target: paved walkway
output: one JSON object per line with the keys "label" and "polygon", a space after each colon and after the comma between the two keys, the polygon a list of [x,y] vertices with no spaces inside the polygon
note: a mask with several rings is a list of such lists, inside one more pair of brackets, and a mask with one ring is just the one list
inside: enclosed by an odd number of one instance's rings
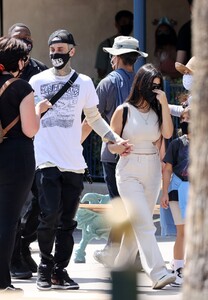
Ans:
{"label": "paved walkway", "polygon": [[[13,280],[14,285],[23,289],[24,293],[20,295],[8,295],[8,297],[0,295],[1,300],[13,299],[18,300],[33,300],[37,299],[48,300],[59,300],[63,299],[80,300],[113,300],[111,293],[111,289],[112,289],[109,271],[93,259],[93,254],[94,250],[103,248],[105,241],[103,240],[94,240],[87,246],[86,253],[86,264],[75,264],[72,259],[67,269],[70,276],[79,283],[81,289],[74,291],[38,291],[36,287],[36,273],[34,277],[28,280]],[[151,283],[147,276],[143,273],[138,273],[137,284],[137,299],[142,300],[181,300],[182,298],[180,289],[168,286],[161,290],[151,290]],[[169,268],[168,264],[172,257],[173,239],[162,239],[158,236],[158,243],[168,267]],[[39,263],[38,246],[36,242],[32,244],[32,251],[34,259]],[[75,231],[75,250],[81,238],[80,231]],[[129,297],[127,300],[132,300]]]}

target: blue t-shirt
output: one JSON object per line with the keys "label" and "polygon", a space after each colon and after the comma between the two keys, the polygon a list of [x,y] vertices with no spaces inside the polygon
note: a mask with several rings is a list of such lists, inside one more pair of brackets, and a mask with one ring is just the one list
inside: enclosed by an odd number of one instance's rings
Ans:
{"label": "blue t-shirt", "polygon": [[[111,119],[114,112],[118,105],[122,104],[127,98],[130,92],[131,87],[135,74],[134,72],[128,72],[123,69],[118,69],[113,71],[109,74],[103,79],[101,80],[96,89],[97,95],[98,93],[99,103],[98,108],[103,118],[110,124]],[[107,145],[103,141],[101,152],[101,161],[106,162],[116,162],[115,155],[111,153],[108,149]]]}

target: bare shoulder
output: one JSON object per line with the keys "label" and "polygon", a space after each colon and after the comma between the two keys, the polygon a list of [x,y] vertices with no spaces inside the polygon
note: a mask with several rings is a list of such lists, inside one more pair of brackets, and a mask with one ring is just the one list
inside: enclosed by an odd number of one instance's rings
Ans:
{"label": "bare shoulder", "polygon": [[124,106],[123,105],[119,105],[116,109],[116,111],[115,109],[116,114],[121,115],[123,112]]}

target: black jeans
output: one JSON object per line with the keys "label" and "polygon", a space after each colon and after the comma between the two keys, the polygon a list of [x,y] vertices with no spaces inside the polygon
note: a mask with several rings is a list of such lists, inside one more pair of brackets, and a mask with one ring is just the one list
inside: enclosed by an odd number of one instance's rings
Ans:
{"label": "black jeans", "polygon": [[15,243],[11,261],[11,268],[21,261],[21,256],[25,256],[30,255],[30,251],[29,248],[30,244],[36,240],[37,238],[37,229],[39,222],[38,216],[39,216],[40,211],[38,202],[38,198],[37,189],[35,184],[35,180],[34,179],[33,184],[31,190],[32,194],[27,197],[27,201],[25,203],[23,207],[22,214],[19,220],[18,225]]}
{"label": "black jeans", "polygon": [[35,166],[33,144],[32,140],[26,139],[7,139],[0,146],[0,289],[5,288],[11,284],[10,269],[10,265],[16,233],[18,221],[19,220],[22,208],[29,192],[34,178]]}
{"label": "black jeans", "polygon": [[[79,174],[71,172],[61,172],[57,167],[51,167],[38,170],[36,173],[36,182],[39,196],[38,197],[40,209],[40,223],[38,227],[38,240],[41,258],[41,264],[45,264],[48,266],[55,266],[61,268],[67,267],[71,257],[74,245],[73,232],[76,227],[77,223],[74,219],[79,203],[81,193],[83,189],[83,174]],[[52,250],[55,241],[55,252],[52,256]]]}
{"label": "black jeans", "polygon": [[119,195],[116,182],[115,171],[116,167],[116,163],[108,162],[102,162],[104,177],[105,182],[106,182],[110,198],[112,199],[116,197],[119,197]]}

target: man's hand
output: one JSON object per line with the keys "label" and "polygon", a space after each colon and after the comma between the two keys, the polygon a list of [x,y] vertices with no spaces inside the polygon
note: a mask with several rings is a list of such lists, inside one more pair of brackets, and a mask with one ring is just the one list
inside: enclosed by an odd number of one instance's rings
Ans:
{"label": "man's hand", "polygon": [[126,156],[130,154],[133,149],[133,144],[129,144],[128,140],[120,140],[120,141],[113,143],[108,143],[108,148],[111,153],[115,154],[119,154],[121,156]]}

